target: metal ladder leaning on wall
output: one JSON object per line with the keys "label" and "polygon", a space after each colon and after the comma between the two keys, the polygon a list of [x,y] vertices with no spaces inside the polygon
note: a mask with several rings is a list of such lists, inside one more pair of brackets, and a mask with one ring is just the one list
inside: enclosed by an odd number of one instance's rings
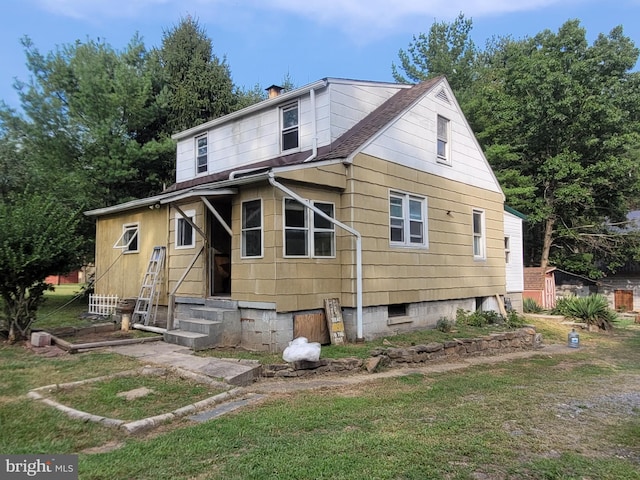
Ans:
{"label": "metal ladder leaning on wall", "polygon": [[165,254],[165,247],[161,246],[155,246],[152,252],[146,273],[144,274],[139,296],[137,298],[133,314],[134,324],[138,318],[143,325],[155,324],[159,295],[161,288],[160,281],[162,276]]}

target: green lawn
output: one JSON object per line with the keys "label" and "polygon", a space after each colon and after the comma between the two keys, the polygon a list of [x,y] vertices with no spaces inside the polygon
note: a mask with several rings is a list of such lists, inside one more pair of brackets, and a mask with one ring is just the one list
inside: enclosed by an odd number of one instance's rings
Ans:
{"label": "green lawn", "polygon": [[89,320],[81,318],[81,314],[88,312],[88,298],[81,294],[82,284],[65,284],[55,286],[53,291],[49,291],[45,293],[45,301],[38,311],[35,323],[32,328],[50,329],[61,327],[81,327],[91,325]]}
{"label": "green lawn", "polygon": [[[640,479],[640,330],[631,326],[612,335],[581,334],[582,349],[569,355],[540,355],[531,359],[472,367],[444,374],[415,374],[338,388],[273,395],[263,403],[199,425],[183,419],[143,437],[127,437],[117,431],[96,425],[72,420],[54,410],[24,397],[28,389],[56,382],[65,382],[141,366],[135,360],[97,352],[46,360],[17,346],[0,348],[0,451],[7,453],[80,453],[80,479],[441,479]],[[537,328],[565,343],[567,327],[541,320]],[[124,446],[108,453],[88,454],[82,450],[121,441]]]}

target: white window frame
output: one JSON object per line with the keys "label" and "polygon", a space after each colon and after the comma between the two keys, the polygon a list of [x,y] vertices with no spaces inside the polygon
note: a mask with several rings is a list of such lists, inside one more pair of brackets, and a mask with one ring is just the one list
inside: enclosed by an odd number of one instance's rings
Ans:
{"label": "white window frame", "polygon": [[[123,249],[123,253],[127,254],[132,253],[139,253],[140,243],[140,228],[139,223],[126,223],[122,225],[122,233],[114,245],[113,248]],[[136,239],[135,248],[136,249],[130,248],[134,238]],[[129,238],[127,234],[133,231],[133,235],[129,236]]]}
{"label": "white window frame", "polygon": [[[196,243],[196,232],[192,225],[178,212],[175,213],[175,250],[194,248]],[[181,229],[188,228],[191,230],[191,243],[182,243],[183,237]],[[195,224],[196,211],[193,209],[184,211],[185,215]]]}
{"label": "white window frame", "polygon": [[[300,109],[299,102],[296,102],[285,105],[279,108],[280,118],[280,136],[281,152],[293,152],[300,149]],[[285,126],[285,113],[294,109],[297,111],[297,122],[295,125]],[[285,135],[291,134],[295,132],[297,141],[295,147],[285,149],[285,141],[284,139]]]}
{"label": "white window frame", "polygon": [[504,239],[505,259],[505,264],[510,264],[511,260],[511,244],[510,246],[511,241],[511,237],[509,236],[505,236]]}
{"label": "white window frame", "polygon": [[[201,175],[208,173],[209,146],[208,133],[198,136],[194,138],[195,158],[195,170],[196,176]],[[200,155],[200,149],[199,144],[200,140],[205,140],[204,150],[205,148],[204,154]],[[205,161],[204,164],[201,164],[201,160],[203,157]],[[200,170],[201,166],[205,167],[201,172]]]}
{"label": "white window frame", "polygon": [[[255,198],[253,199],[246,200],[241,203],[241,258],[260,258],[264,256],[264,232],[263,228],[264,222],[263,216],[264,214],[262,198]],[[245,205],[253,202],[259,202],[259,225],[246,227],[245,209]],[[260,250],[259,254],[247,255],[247,232],[259,231],[260,237]]]}
{"label": "white window frame", "polygon": [[[474,259],[481,260],[486,259],[486,236],[485,215],[485,211],[480,209],[472,209],[472,246]],[[476,224],[476,218],[479,218],[480,223],[479,227],[479,231],[477,231]]]}
{"label": "white window frame", "polygon": [[[333,222],[329,222],[329,227],[324,228],[316,225],[316,218],[321,216],[308,209],[313,220],[311,225],[312,231],[310,236],[311,244],[310,253],[311,251],[314,258],[335,258],[336,254],[336,244],[335,225]],[[316,244],[317,240],[316,237],[318,233],[331,233],[331,240],[330,255],[320,255],[316,253]],[[314,201],[312,204],[321,210],[335,220],[335,204],[331,202]],[[324,211],[319,205],[326,205],[331,207],[331,214]],[[322,218],[323,222],[328,220]]]}
{"label": "white window frame", "polygon": [[[395,190],[390,190],[388,203],[389,207],[389,241],[391,246],[417,248],[428,248],[429,244],[428,237],[428,199],[425,197]],[[422,223],[422,242],[412,242],[411,227],[412,223]],[[421,219],[411,218],[411,202],[420,204]],[[393,198],[401,200],[401,216],[394,215],[391,202]],[[401,230],[402,236],[402,240],[393,240],[392,230]]]}
{"label": "white window frame", "polygon": [[[438,114],[436,121],[436,154],[438,162],[448,165],[452,165],[450,151],[451,123],[449,119],[443,116]],[[441,143],[444,144],[444,151],[441,155],[440,148]],[[440,123],[441,121],[446,122],[442,131]]]}
{"label": "white window frame", "polygon": [[[325,228],[316,226],[316,213],[292,198],[286,197],[283,200],[283,258],[335,258],[336,254],[336,243],[335,226],[332,222],[329,227]],[[305,250],[304,254],[287,254],[287,232],[297,231],[304,232],[304,246]],[[286,220],[287,210],[287,206],[290,202],[302,207],[304,223],[302,226],[287,226]],[[316,253],[316,233],[331,233],[331,253],[328,255],[321,255]],[[311,201],[312,205],[316,206],[323,205],[330,205],[333,214],[332,218],[335,218],[335,206],[334,202],[315,201]]]}

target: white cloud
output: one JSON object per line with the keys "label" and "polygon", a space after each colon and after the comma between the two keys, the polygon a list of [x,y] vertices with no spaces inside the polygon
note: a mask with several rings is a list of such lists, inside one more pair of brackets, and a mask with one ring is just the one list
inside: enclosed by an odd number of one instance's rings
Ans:
{"label": "white cloud", "polygon": [[405,28],[406,24],[419,21],[428,25],[434,20],[449,21],[462,11],[469,18],[540,9],[554,4],[567,3],[562,0],[336,0],[33,0],[52,13],[79,19],[94,21],[104,18],[122,18],[135,19],[152,11],[156,14],[165,9],[168,19],[175,20],[175,12],[195,12],[198,18],[206,21],[216,17],[232,18],[236,15],[258,18],[266,12],[279,15],[286,14],[298,16],[356,37],[378,37]]}

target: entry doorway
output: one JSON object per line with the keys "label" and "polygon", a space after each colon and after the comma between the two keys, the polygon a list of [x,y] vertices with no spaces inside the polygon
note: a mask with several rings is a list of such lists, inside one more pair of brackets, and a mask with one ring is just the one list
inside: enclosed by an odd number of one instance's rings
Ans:
{"label": "entry doorway", "polygon": [[[231,236],[226,229],[214,214],[207,209],[207,216],[209,247],[208,257],[209,261],[209,296],[231,296]],[[232,208],[231,199],[216,199],[210,203],[227,225],[231,226],[231,212]]]}

